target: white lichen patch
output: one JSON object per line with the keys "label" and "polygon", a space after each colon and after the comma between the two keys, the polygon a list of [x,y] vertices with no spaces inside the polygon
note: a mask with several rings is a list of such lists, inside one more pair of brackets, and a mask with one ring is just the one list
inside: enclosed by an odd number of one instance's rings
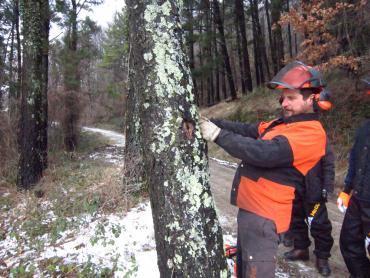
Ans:
{"label": "white lichen patch", "polygon": [[173,268],[173,261],[170,259],[168,259],[167,264],[168,268],[171,269]]}
{"label": "white lichen patch", "polygon": [[144,60],[147,62],[151,61],[153,57],[152,53],[148,52],[150,53],[145,53],[143,56]]}
{"label": "white lichen patch", "polygon": [[174,258],[175,265],[176,264],[181,264],[182,262],[182,256],[177,254],[176,254]]}

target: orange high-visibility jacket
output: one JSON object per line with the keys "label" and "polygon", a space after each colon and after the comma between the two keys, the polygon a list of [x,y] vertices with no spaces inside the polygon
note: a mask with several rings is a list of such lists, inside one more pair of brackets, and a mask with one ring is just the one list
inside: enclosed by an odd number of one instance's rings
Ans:
{"label": "orange high-visibility jacket", "polygon": [[306,175],[320,160],[325,155],[326,143],[326,133],[318,119],[318,115],[313,113],[292,116],[285,119],[279,119],[269,122],[263,122],[256,124],[246,124],[220,120],[211,120],[220,127],[221,131],[215,142],[231,155],[242,160],[235,174],[231,194],[231,203],[241,208],[271,220],[275,222],[278,234],[288,230],[290,224],[292,209],[292,203],[295,196],[295,191],[304,192],[304,179]]}

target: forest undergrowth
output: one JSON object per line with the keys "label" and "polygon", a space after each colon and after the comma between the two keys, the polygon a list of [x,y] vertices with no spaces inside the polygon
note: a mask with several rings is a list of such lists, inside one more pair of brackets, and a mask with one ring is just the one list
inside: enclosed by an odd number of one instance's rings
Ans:
{"label": "forest undergrowth", "polygon": [[[119,215],[123,215],[141,200],[139,195],[133,195],[125,194],[122,183],[122,164],[101,160],[98,156],[104,153],[111,145],[110,141],[98,135],[85,132],[81,132],[79,148],[73,153],[67,153],[58,147],[60,135],[58,127],[53,127],[48,134],[54,147],[50,149],[49,166],[40,183],[28,191],[18,191],[15,185],[14,173],[9,172],[7,177],[2,176],[2,181],[0,187],[0,243],[7,238],[16,241],[17,248],[1,248],[0,255],[0,277],[31,277],[38,276],[53,277],[60,274],[64,277],[111,276],[118,266],[102,267],[90,261],[83,264],[68,263],[57,257],[46,257],[36,262],[32,260],[51,246],[56,247],[74,236],[73,231],[77,232],[88,224],[113,212]],[[105,240],[105,232],[113,233],[115,237],[118,237],[123,227],[116,223],[106,227],[100,222],[96,226],[90,241],[92,245]],[[9,265],[10,258],[22,258]],[[10,160],[17,157],[9,157]],[[115,258],[111,258],[113,263]]]}

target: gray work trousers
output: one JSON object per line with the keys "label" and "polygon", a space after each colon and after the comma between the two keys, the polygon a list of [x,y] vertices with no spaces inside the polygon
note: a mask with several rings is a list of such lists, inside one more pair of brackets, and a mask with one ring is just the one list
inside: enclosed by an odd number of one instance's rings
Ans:
{"label": "gray work trousers", "polygon": [[275,272],[276,256],[279,240],[279,236],[276,231],[276,227],[273,221],[239,208],[237,219],[238,225],[238,234],[237,245],[238,249],[237,266],[238,278],[271,278],[275,277]]}

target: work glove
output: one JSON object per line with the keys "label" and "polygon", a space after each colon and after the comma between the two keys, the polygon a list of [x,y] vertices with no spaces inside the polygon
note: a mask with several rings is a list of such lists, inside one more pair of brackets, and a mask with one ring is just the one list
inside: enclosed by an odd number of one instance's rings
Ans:
{"label": "work glove", "polygon": [[205,140],[210,141],[215,141],[219,134],[221,130],[218,126],[213,123],[206,118],[205,117],[201,117],[200,120],[200,128],[202,136]]}
{"label": "work glove", "polygon": [[338,197],[337,202],[338,209],[343,213],[345,213],[348,206],[349,201],[350,199],[350,195],[344,192],[341,192]]}

